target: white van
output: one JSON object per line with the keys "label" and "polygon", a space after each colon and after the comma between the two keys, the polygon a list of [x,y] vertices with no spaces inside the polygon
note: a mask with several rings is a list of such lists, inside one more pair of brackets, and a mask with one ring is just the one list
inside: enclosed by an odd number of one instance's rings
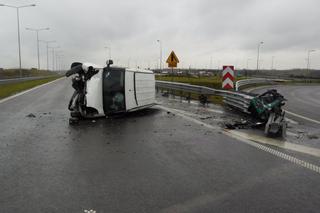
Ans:
{"label": "white van", "polygon": [[155,105],[155,77],[153,72],[148,70],[123,68],[110,66],[113,62],[109,60],[108,66],[103,68],[89,63],[73,63],[72,68],[66,73],[67,77],[74,74],[77,74],[73,79],[73,87],[76,90],[71,99],[69,105],[69,109],[71,113],[70,123],[77,123],[80,117],[87,118],[104,116],[133,111],[149,107]]}

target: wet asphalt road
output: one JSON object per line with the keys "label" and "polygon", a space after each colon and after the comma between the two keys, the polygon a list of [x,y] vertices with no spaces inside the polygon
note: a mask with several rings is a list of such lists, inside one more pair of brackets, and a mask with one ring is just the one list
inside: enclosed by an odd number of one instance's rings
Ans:
{"label": "wet asphalt road", "polygon": [[[320,175],[226,136],[218,131],[211,131],[202,126],[160,109],[154,108],[130,114],[126,117],[107,119],[89,120],[73,127],[68,125],[68,117],[67,104],[72,91],[69,80],[61,80],[0,104],[0,200],[1,212],[82,212],[86,209],[93,209],[99,212],[279,212],[319,212],[320,204]],[[25,117],[32,112],[36,117]]]}

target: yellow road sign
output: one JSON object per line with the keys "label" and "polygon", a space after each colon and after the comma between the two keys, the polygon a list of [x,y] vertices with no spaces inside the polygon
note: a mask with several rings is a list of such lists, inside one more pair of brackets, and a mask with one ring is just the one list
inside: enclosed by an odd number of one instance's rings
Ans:
{"label": "yellow road sign", "polygon": [[168,67],[174,68],[172,67],[177,67],[177,63],[179,63],[179,60],[174,52],[175,51],[172,51],[169,56],[167,60],[166,59],[166,63],[168,63]]}

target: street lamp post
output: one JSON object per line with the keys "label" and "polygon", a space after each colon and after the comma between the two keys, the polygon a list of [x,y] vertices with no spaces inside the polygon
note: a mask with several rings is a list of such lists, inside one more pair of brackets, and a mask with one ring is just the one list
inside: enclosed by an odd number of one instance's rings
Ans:
{"label": "street lamp post", "polygon": [[249,68],[249,61],[252,59],[250,58],[247,59],[246,67],[247,71]]}
{"label": "street lamp post", "polygon": [[160,53],[159,60],[159,65],[161,71],[162,69],[162,41],[161,40],[157,40],[157,41],[159,44]]}
{"label": "street lamp post", "polygon": [[259,64],[260,50],[261,45],[265,42],[262,41],[261,42],[260,41],[258,45],[257,58],[257,73],[259,69]]}
{"label": "street lamp post", "polygon": [[60,46],[55,46],[57,47],[48,47],[52,49],[52,71],[56,70],[55,69],[55,49],[60,48]]}
{"label": "street lamp post", "polygon": [[47,41],[41,40],[39,41],[46,43],[47,55],[47,71],[49,71],[49,44],[52,43],[57,42],[55,40],[51,41]]}
{"label": "street lamp post", "polygon": [[313,50],[308,50],[307,61],[307,74],[310,74],[310,54],[311,52],[315,52],[317,50],[315,50],[311,49]]}
{"label": "street lamp post", "polygon": [[26,30],[32,31],[36,32],[37,38],[37,49],[38,65],[38,70],[40,70],[40,58],[39,43],[39,31],[49,30],[51,28],[42,28],[38,29],[30,28],[26,28]]}
{"label": "street lamp post", "polygon": [[107,46],[104,48],[109,50],[109,59],[111,59],[111,47]]}
{"label": "street lamp post", "polygon": [[12,8],[15,8],[17,13],[17,20],[18,36],[18,47],[19,61],[19,65],[20,77],[22,77],[22,70],[21,53],[21,47],[20,30],[20,24],[19,9],[21,8],[28,7],[32,7],[36,6],[36,4],[32,4],[20,6],[15,6],[4,4],[0,4],[0,6],[4,6]]}
{"label": "street lamp post", "polygon": [[274,68],[274,60],[275,56],[272,56],[271,66],[271,70],[275,69]]}
{"label": "street lamp post", "polygon": [[56,65],[55,64],[56,68],[56,71],[61,71],[61,63],[63,55],[60,54],[64,52],[60,51],[56,51],[55,55],[56,61],[55,59]]}

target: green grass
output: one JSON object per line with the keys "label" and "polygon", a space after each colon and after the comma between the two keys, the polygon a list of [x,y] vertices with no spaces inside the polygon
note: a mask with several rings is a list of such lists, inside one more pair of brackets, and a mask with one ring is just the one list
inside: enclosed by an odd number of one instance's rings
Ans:
{"label": "green grass", "polygon": [[[22,69],[22,77],[28,77],[45,76],[50,76],[57,75],[57,73],[55,72],[43,70],[31,69]],[[15,78],[20,77],[20,73],[19,69],[0,69],[0,79],[13,78]]]}
{"label": "green grass", "polygon": [[17,93],[34,87],[40,85],[57,79],[61,77],[62,76],[53,76],[51,77],[45,78],[43,79],[33,80],[15,83],[4,84],[0,85],[0,99],[13,95]]}

